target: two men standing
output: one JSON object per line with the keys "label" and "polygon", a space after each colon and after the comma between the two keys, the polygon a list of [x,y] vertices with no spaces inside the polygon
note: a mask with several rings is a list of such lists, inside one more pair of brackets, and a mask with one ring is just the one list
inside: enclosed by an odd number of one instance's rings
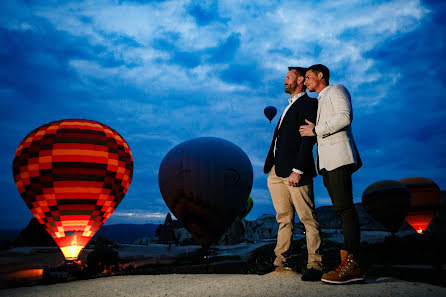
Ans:
{"label": "two men standing", "polygon": [[[330,283],[340,284],[363,280],[359,267],[358,261],[360,237],[358,217],[353,202],[351,174],[360,168],[362,164],[353,139],[351,124],[353,117],[350,95],[343,85],[329,86],[329,70],[325,65],[317,64],[306,69],[305,77],[302,82],[310,92],[315,92],[319,93],[316,117],[299,105],[295,105],[293,99],[297,94],[293,95],[289,105],[285,110],[276,128],[270,150],[264,168],[265,174],[271,170],[268,180],[268,185],[277,215],[277,221],[279,225],[278,237],[275,251],[276,257],[274,264],[284,262],[281,256],[289,251],[289,245],[282,243],[282,238],[288,239],[287,227],[288,221],[281,218],[284,212],[289,214],[292,210],[294,218],[294,206],[306,230],[308,255],[307,272],[302,276],[303,280],[320,280]],[[344,247],[341,251],[341,262],[336,269],[322,275],[322,261],[319,253],[320,241],[319,225],[315,216],[312,183],[312,179],[316,174],[312,175],[311,170],[314,166],[311,148],[308,154],[308,146],[312,146],[317,139],[317,170],[323,177],[324,184],[331,198],[336,215],[341,221],[344,234]],[[288,168],[292,166],[288,181],[288,188],[281,186],[279,192],[276,180],[277,168]],[[296,114],[307,113],[303,123],[300,117],[291,119],[287,115],[289,110],[295,110]],[[305,185],[311,185],[311,195],[294,194],[298,199],[289,198],[295,193],[310,192],[300,189]],[[294,183],[294,173],[299,174],[299,178],[306,174],[308,182],[300,183],[299,179]],[[299,126],[297,136],[293,132],[289,127]],[[299,146],[286,145],[294,139]],[[292,208],[285,209],[280,206],[288,203]],[[285,169],[278,176],[284,178],[287,172]],[[283,126],[283,120],[288,118],[288,126]],[[284,83],[287,91],[288,75]],[[298,74],[296,80],[299,84],[301,78]],[[305,163],[307,167],[295,168]],[[288,139],[284,144],[281,139]],[[313,215],[306,215],[307,211]],[[305,91],[304,87],[299,92]]]}

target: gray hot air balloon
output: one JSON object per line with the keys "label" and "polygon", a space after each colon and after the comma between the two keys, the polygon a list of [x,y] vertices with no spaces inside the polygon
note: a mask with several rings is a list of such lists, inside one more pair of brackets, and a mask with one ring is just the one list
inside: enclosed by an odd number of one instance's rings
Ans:
{"label": "gray hot air balloon", "polygon": [[159,171],[159,187],[164,200],[171,211],[199,243],[204,247],[209,247],[211,243],[217,242],[237,216],[242,216],[246,211],[253,180],[253,172],[251,163],[247,155],[236,145],[226,140],[212,137],[203,137],[186,141],[172,148],[162,161]]}
{"label": "gray hot air balloon", "polygon": [[404,220],[409,209],[409,205],[410,194],[408,189],[403,186],[400,182],[391,180],[384,180],[373,183],[366,188],[363,193],[362,200],[364,209],[377,221],[391,233],[396,233]]}

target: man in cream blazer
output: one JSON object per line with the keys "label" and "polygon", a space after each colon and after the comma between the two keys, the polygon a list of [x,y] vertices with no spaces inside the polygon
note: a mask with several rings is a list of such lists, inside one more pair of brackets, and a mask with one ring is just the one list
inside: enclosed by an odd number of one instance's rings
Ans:
{"label": "man in cream blazer", "polygon": [[354,142],[351,127],[353,117],[350,94],[343,85],[329,86],[329,71],[326,66],[318,64],[310,67],[306,73],[305,84],[310,92],[318,92],[318,108],[315,124],[306,120],[307,125],[301,126],[299,130],[301,136],[317,136],[317,170],[323,177],[324,186],[326,187],[333,204],[336,215],[341,220],[344,236],[344,247],[341,251],[341,263],[336,270],[323,274],[321,281],[330,283],[341,284],[359,281],[364,281],[358,263],[360,239],[359,221],[353,202],[351,174],[361,167],[362,163]]}

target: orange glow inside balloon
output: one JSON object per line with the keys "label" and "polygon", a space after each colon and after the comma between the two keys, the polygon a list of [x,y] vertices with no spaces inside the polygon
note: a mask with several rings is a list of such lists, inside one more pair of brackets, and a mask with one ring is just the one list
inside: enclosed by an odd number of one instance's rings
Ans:
{"label": "orange glow inside balloon", "polygon": [[53,238],[67,260],[75,260],[93,236],[107,220],[122,200],[130,185],[133,172],[133,159],[129,146],[121,136],[114,130],[107,126],[97,122],[86,120],[62,120],[46,124],[34,130],[26,136],[17,149],[13,163],[13,176],[20,194],[31,211],[40,223],[45,225],[47,231]]}
{"label": "orange glow inside balloon", "polygon": [[436,212],[434,211],[419,211],[417,212],[412,212],[406,216],[406,220],[415,230],[418,234],[422,234],[426,229],[434,217]]}

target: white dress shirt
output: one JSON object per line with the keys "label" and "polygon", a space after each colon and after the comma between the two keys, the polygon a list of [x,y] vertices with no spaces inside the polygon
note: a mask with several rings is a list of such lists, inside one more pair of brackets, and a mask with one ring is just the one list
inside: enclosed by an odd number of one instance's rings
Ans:
{"label": "white dress shirt", "polygon": [[[284,110],[281,117],[279,122],[278,129],[280,129],[281,123],[287,112],[294,102],[301,97],[306,94],[305,92],[301,92],[288,99],[289,103],[289,104]],[[275,157],[276,146],[277,142],[277,138],[276,137],[275,141],[273,153]],[[299,174],[303,174],[303,172],[297,169],[293,168],[293,172],[295,172]]]}

